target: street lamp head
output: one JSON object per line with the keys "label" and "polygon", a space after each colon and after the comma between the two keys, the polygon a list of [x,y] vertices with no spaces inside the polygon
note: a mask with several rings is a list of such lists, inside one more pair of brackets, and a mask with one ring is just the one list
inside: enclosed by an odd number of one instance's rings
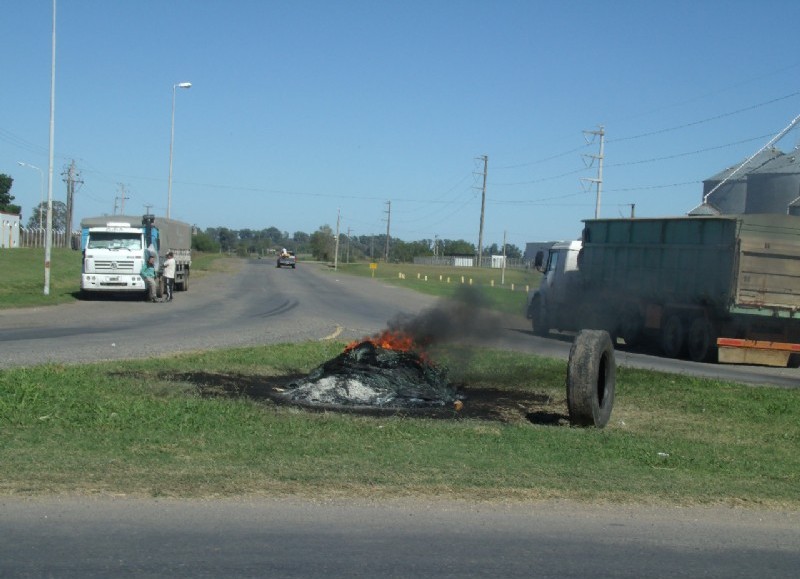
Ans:
{"label": "street lamp head", "polygon": [[191,88],[192,84],[191,82],[180,82],[182,83],[177,83],[175,86],[178,88],[187,88],[185,89]]}

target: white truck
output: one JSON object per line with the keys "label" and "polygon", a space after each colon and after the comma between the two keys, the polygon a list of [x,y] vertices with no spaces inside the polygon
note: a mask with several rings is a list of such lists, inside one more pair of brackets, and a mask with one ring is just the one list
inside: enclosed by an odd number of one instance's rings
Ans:
{"label": "white truck", "polygon": [[[191,266],[191,250],[192,226],[187,223],[147,214],[141,217],[121,216],[106,216],[85,218],[81,222],[81,248],[83,255],[81,279],[81,294],[87,296],[97,293],[132,292],[147,293],[141,273],[142,266],[150,255],[156,256],[158,265],[162,264],[168,252],[172,250],[176,263],[175,290],[188,291]],[[163,280],[159,277],[159,296],[163,291]]]}

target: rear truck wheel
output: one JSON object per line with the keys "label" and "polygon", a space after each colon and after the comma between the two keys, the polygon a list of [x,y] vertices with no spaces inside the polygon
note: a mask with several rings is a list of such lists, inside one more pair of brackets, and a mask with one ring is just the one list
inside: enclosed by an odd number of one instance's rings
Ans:
{"label": "rear truck wheel", "polygon": [[685,345],[685,336],[683,323],[678,315],[670,314],[667,318],[661,330],[661,350],[666,357],[675,358],[680,357],[683,353]]}
{"label": "rear truck wheel", "polygon": [[547,315],[542,306],[540,298],[534,298],[531,307],[532,330],[535,335],[544,337],[549,334],[549,324],[547,319]]}
{"label": "rear truck wheel", "polygon": [[716,333],[712,323],[704,317],[699,317],[694,319],[689,329],[687,340],[687,346],[689,357],[692,361],[699,362],[705,362],[710,361],[715,357],[716,351]]}
{"label": "rear truck wheel", "polygon": [[570,423],[576,426],[592,426],[602,429],[609,421],[614,401],[615,391],[616,371],[614,349],[610,335],[605,330],[582,330],[577,335],[570,350],[566,381],[568,410]]}
{"label": "rear truck wheel", "polygon": [[190,275],[188,270],[183,277],[183,282],[181,287],[181,291],[188,291],[189,285],[189,279]]}

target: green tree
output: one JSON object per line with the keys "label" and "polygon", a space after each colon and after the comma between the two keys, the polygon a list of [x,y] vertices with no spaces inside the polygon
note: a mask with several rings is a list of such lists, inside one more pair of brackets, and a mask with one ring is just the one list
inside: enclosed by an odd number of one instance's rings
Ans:
{"label": "green tree", "polygon": [[0,211],[8,213],[17,214],[21,213],[21,206],[10,204],[16,198],[10,194],[10,192],[13,182],[13,178],[6,174],[0,174]]}
{"label": "green tree", "polygon": [[441,255],[454,256],[454,255],[463,256],[474,256],[476,252],[475,245],[464,240],[443,240],[441,245],[442,251]]}
{"label": "green tree", "polygon": [[198,251],[207,252],[219,252],[220,246],[211,236],[203,232],[199,232],[192,236],[192,248]]}
{"label": "green tree", "polygon": [[324,261],[331,261],[334,259],[335,247],[335,240],[333,232],[330,226],[326,224],[322,226],[310,236],[310,244],[312,256],[316,259]]}
{"label": "green tree", "polygon": [[[52,217],[52,228],[57,231],[61,231],[66,229],[67,208],[65,203],[60,201],[52,201],[53,212]],[[27,227],[32,229],[40,227],[40,211],[41,213],[41,226],[46,228],[47,210],[47,202],[41,202],[34,207],[32,214],[28,219]]]}

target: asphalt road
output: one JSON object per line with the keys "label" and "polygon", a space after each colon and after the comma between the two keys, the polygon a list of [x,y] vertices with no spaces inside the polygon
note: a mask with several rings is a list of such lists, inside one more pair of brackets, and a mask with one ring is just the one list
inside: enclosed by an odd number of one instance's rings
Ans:
{"label": "asphalt road", "polygon": [[497,505],[452,502],[386,501],[311,502],[294,499],[259,499],[196,501],[112,498],[49,498],[28,500],[0,498],[0,577],[104,578],[109,577],[259,577],[345,579],[354,578],[582,578],[588,577],[647,578],[795,578],[800,567],[800,513],[767,513],[721,508],[694,509],[591,505],[556,502]]}
{"label": "asphalt road", "polygon": [[[300,263],[296,269],[276,268],[273,260],[245,260],[235,272],[193,278],[189,292],[178,292],[172,303],[152,304],[137,300],[101,299],[51,307],[0,310],[0,368],[32,365],[49,362],[74,363],[143,357],[214,348],[329,339],[354,340],[384,330],[388,321],[398,315],[415,315],[435,305],[435,298],[374,280],[344,275],[320,265]],[[800,369],[706,364],[657,357],[618,349],[615,357],[618,365],[736,381],[749,384],[800,387]],[[520,315],[499,318],[473,341],[491,347],[567,359],[572,338],[568,336],[537,337],[532,334],[529,322]]]}

